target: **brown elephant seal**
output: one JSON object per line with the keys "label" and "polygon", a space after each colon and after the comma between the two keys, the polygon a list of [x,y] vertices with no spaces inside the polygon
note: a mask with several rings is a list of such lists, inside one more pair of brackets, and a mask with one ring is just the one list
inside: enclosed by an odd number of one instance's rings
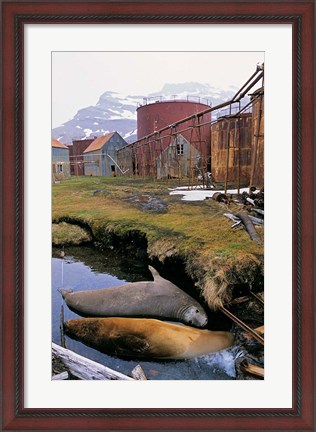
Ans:
{"label": "brown elephant seal", "polygon": [[80,315],[88,317],[141,317],[156,318],[182,322],[186,324],[198,327],[204,327],[207,323],[207,314],[199,303],[171,282],[161,277],[155,268],[148,266],[154,278],[154,281],[143,281],[123,284],[119,286],[95,290],[79,291],[75,292],[62,289],[60,291],[68,307]]}
{"label": "brown elephant seal", "polygon": [[130,318],[84,318],[82,319],[73,319],[64,323],[64,328],[66,335],[102,352],[108,354],[120,357],[129,357],[151,359],[188,359],[219,351],[233,345],[233,336],[230,332],[203,330],[183,325],[167,323],[159,320],[152,319]]}

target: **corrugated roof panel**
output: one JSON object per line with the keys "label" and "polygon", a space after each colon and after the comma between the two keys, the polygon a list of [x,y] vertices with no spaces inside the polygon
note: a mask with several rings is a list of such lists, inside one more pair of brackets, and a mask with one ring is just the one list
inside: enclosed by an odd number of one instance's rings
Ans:
{"label": "corrugated roof panel", "polygon": [[68,150],[68,147],[64,144],[55,139],[52,139],[52,147],[63,148]]}
{"label": "corrugated roof panel", "polygon": [[106,135],[98,138],[93,141],[87,148],[83,153],[86,153],[101,149],[108,140],[109,142],[110,138],[117,132],[113,132],[111,133]]}

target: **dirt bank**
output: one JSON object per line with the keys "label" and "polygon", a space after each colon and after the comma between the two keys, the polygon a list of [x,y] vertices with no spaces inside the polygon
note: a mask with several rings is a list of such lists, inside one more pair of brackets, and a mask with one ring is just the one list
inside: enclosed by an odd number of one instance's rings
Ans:
{"label": "dirt bank", "polygon": [[161,266],[172,266],[184,270],[194,283],[198,292],[200,292],[211,309],[215,309],[231,299],[244,288],[250,287],[256,291],[263,290],[263,226],[257,229],[262,242],[258,244],[252,241],[244,230],[231,230],[231,222],[222,215],[228,212],[236,212],[241,209],[236,203],[226,204],[208,200],[194,202],[182,201],[181,196],[170,195],[170,188],[176,184],[135,179],[113,178],[77,177],[53,186],[53,216],[54,230],[59,233],[58,245],[71,244],[75,233],[65,225],[63,230],[59,229],[61,222],[79,226],[83,231],[81,235],[92,241],[101,248],[114,248],[122,253],[135,255],[140,259],[149,260]]}

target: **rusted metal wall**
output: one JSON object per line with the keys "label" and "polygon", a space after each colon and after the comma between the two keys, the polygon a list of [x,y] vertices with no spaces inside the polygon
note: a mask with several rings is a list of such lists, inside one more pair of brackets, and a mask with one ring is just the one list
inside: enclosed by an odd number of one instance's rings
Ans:
{"label": "rusted metal wall", "polygon": [[220,119],[211,125],[211,166],[212,176],[215,182],[222,183],[226,183],[235,187],[242,186],[248,186],[250,178],[251,151],[252,143],[252,113],[239,114],[238,117],[228,117]]}
{"label": "rusted metal wall", "polygon": [[[136,162],[134,145],[132,144],[131,144],[121,149],[117,149],[116,152],[116,160],[122,171],[118,170],[117,175],[118,173],[118,176],[124,175],[131,176],[135,175],[138,171],[138,167],[136,166]],[[122,173],[124,172],[125,174]]]}
{"label": "rusted metal wall", "polygon": [[[135,157],[139,175],[157,177],[157,166],[158,158],[163,158],[163,153],[172,143],[180,135],[193,146],[198,151],[205,162],[205,165],[209,164],[210,156],[210,129],[211,113],[207,113],[202,116],[198,116],[187,121],[181,121],[184,119],[206,110],[210,107],[205,104],[188,101],[163,101],[142,106],[137,109],[137,120],[138,140],[135,146]],[[159,131],[167,126],[171,126],[165,130]],[[155,135],[147,138],[151,134]],[[204,126],[203,123],[209,123]]]}
{"label": "rusted metal wall", "polygon": [[176,122],[189,116],[206,110],[209,106],[204,104],[187,101],[162,101],[141,106],[137,108],[137,138],[138,140],[152,133]]}
{"label": "rusted metal wall", "polygon": [[70,167],[71,171],[71,175],[81,176],[84,175],[83,153],[94,140],[94,137],[93,139],[79,140],[74,140],[72,145],[69,146]]}
{"label": "rusted metal wall", "polygon": [[[181,137],[190,144],[190,161],[186,162],[192,167],[196,167],[197,162],[194,154],[199,153],[199,164],[201,169],[205,172],[209,169],[210,163],[210,133],[211,113],[207,112],[198,116],[193,114],[188,120],[184,118],[175,123],[170,124],[146,137],[141,138],[134,143],[118,151],[117,156],[120,165],[123,169],[127,169],[135,175],[155,177],[162,175],[157,171],[163,159],[164,155],[166,155],[165,150],[170,147],[175,140]],[[127,161],[132,153],[132,162]],[[166,102],[161,102],[160,106],[166,106]],[[173,162],[176,163],[176,157]],[[201,106],[202,104],[194,104]]]}
{"label": "rusted metal wall", "polygon": [[253,116],[252,133],[253,137],[252,142],[252,154],[250,176],[250,186],[255,186],[259,189],[264,187],[264,93],[262,88],[255,92],[252,96],[253,104]]}

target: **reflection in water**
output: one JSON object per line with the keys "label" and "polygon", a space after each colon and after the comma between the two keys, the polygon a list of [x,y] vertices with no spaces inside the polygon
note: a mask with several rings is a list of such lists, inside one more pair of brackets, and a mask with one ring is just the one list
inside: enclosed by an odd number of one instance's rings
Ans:
{"label": "reflection in water", "polygon": [[[143,280],[152,280],[147,263],[132,260],[112,252],[102,252],[90,247],[72,247],[65,249],[65,259],[60,259],[60,250],[53,248],[52,273],[52,333],[53,342],[61,345],[60,324],[60,318],[61,306],[64,304],[64,321],[80,317],[69,309],[64,303],[58,288],[72,289],[76,291],[97,289],[120,285],[126,282],[133,282]],[[226,380],[235,378],[234,357],[230,350],[225,350],[219,353],[182,361],[149,361],[121,359],[106,355],[86,346],[79,342],[66,337],[65,338],[67,348],[90,359],[98,362],[115,370],[128,375],[137,364],[141,365],[149,380],[204,380],[209,379]]]}

